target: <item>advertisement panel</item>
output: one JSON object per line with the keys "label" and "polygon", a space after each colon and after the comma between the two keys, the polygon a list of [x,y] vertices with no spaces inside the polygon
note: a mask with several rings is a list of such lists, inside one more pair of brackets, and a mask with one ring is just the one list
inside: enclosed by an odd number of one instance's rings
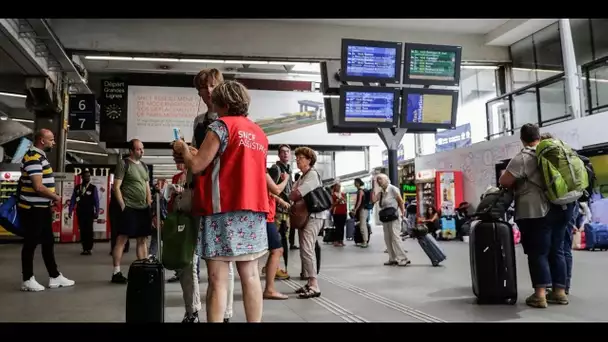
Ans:
{"label": "advertisement panel", "polygon": [[470,146],[472,142],[471,135],[471,127],[469,123],[462,125],[457,127],[451,130],[446,130],[439,132],[435,133],[436,147],[436,153],[440,152],[447,151],[459,148]]}
{"label": "advertisement panel", "polygon": [[[268,136],[270,144],[311,145],[356,146],[379,146],[383,144],[377,134],[331,134],[327,133],[323,95],[318,92],[250,90],[251,102],[248,117],[260,125]],[[172,138],[172,127],[178,127],[187,140],[193,135],[193,122],[198,113],[204,113],[208,110],[193,88],[173,87],[128,86],[128,106],[127,140],[137,138],[145,142],[169,142]]]}

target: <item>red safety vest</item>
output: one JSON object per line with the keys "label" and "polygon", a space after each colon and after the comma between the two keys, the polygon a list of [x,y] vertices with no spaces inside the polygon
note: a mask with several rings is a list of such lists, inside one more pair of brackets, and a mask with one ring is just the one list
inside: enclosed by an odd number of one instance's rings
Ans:
{"label": "red safety vest", "polygon": [[228,143],[224,153],[207,167],[202,178],[204,182],[203,193],[203,210],[206,215],[238,211],[269,212],[269,204],[266,180],[266,170],[268,140],[262,129],[254,122],[244,116],[228,116],[217,119],[225,123],[228,130]]}

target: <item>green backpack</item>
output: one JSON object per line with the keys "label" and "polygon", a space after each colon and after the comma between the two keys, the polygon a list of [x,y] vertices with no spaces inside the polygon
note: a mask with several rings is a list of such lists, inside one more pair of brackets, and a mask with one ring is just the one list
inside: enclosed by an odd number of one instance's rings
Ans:
{"label": "green backpack", "polygon": [[178,270],[186,268],[192,263],[197,243],[199,228],[195,217],[185,212],[175,211],[168,214],[161,230],[162,234],[162,262],[165,268],[171,270]]}
{"label": "green backpack", "polygon": [[565,143],[557,139],[544,139],[536,146],[536,154],[540,171],[544,182],[546,195],[550,202],[557,205],[565,205],[576,201],[584,194],[585,190],[588,186],[588,175],[584,163],[578,156],[576,152]]}

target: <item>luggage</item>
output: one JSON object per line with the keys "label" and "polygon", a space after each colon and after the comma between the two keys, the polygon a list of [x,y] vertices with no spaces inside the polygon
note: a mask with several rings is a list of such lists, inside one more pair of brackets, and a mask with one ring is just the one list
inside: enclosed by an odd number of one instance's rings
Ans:
{"label": "luggage", "polygon": [[162,263],[165,268],[169,270],[179,270],[188,267],[192,262],[195,251],[198,238],[199,229],[199,225],[195,222],[195,218],[191,216],[189,212],[184,212],[176,211],[168,214],[161,229],[162,235],[162,252],[163,258]]}
{"label": "luggage", "polygon": [[[137,260],[132,263],[129,269],[128,276],[128,281],[126,297],[126,323],[160,323],[164,322],[164,304],[165,298],[164,287],[165,283],[164,274],[164,268],[162,264],[162,248],[160,248],[158,254],[158,259],[152,257],[148,259]],[[159,194],[157,193],[156,209],[157,217],[160,217],[160,211]],[[160,230],[157,230],[158,237],[158,241],[161,241]]]}
{"label": "luggage", "polygon": [[593,222],[597,222],[605,224],[608,224],[608,197],[603,199],[599,199],[589,203],[589,208],[592,216],[591,221]]}
{"label": "luggage", "polygon": [[491,187],[482,195],[481,200],[474,215],[473,216],[481,219],[490,221],[493,220],[505,220],[507,211],[513,201],[513,192],[509,190],[502,188]]}
{"label": "luggage", "polygon": [[545,193],[550,202],[557,205],[565,205],[576,201],[582,196],[589,185],[588,173],[584,163],[573,149],[565,143],[557,139],[544,139],[536,146],[536,155],[538,160],[538,164],[546,190]]}
{"label": "luggage", "polygon": [[447,258],[445,254],[431,234],[427,233],[419,238],[417,240],[422,249],[430,259],[433,266],[435,267],[439,265],[443,261]]}
{"label": "luggage", "polygon": [[573,249],[576,250],[584,250],[586,246],[584,234],[584,231],[575,230],[573,234]]}
{"label": "luggage", "polygon": [[472,224],[469,240],[472,289],[478,300],[478,304],[489,304],[500,303],[515,304],[517,300],[517,282],[514,237],[511,225],[503,221],[479,221]]}
{"label": "luggage", "polygon": [[584,228],[585,232],[585,250],[593,250],[597,249],[604,250],[608,250],[608,224],[598,223],[587,223]]}
{"label": "luggage", "polygon": [[332,243],[335,241],[335,227],[325,227],[323,233],[323,242],[327,244]]}
{"label": "luggage", "polygon": [[347,219],[346,224],[346,240],[348,240],[349,241],[354,239],[356,226],[354,219]]}

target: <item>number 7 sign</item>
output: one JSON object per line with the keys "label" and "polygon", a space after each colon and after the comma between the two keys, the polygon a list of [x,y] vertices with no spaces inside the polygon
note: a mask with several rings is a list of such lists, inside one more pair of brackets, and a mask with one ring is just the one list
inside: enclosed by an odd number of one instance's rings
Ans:
{"label": "number 7 sign", "polygon": [[69,130],[74,131],[84,131],[95,130],[96,126],[96,100],[94,94],[71,94],[69,101],[69,116],[68,118]]}

